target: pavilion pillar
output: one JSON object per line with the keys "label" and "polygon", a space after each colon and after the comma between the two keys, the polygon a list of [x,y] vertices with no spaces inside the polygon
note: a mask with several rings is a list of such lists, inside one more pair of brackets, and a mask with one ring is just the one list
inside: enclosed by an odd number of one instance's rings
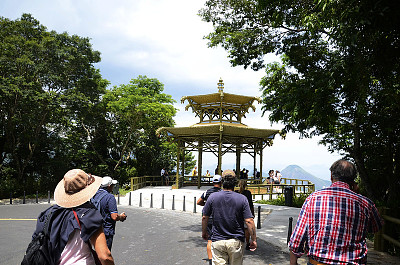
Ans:
{"label": "pavilion pillar", "polygon": [[242,145],[238,144],[236,146],[236,177],[239,178],[240,174],[240,168],[241,164],[240,166],[241,156],[241,146]]}
{"label": "pavilion pillar", "polygon": [[220,125],[220,131],[218,147],[218,174],[221,175],[222,171],[221,173],[222,157],[222,125]]}
{"label": "pavilion pillar", "polygon": [[[183,146],[182,157],[182,161],[181,176],[184,177],[185,175],[185,156],[186,152],[185,150],[185,146]],[[185,143],[182,144],[185,145]]]}
{"label": "pavilion pillar", "polygon": [[181,142],[179,141],[178,140],[177,156],[177,163],[176,178],[174,186],[171,188],[179,189],[179,171],[180,157],[181,153],[180,150],[181,146]]}
{"label": "pavilion pillar", "polygon": [[199,140],[198,145],[199,143],[198,152],[198,168],[197,185],[198,189],[200,189],[201,185],[202,168],[202,164],[203,144],[202,140]]}
{"label": "pavilion pillar", "polygon": [[263,181],[262,171],[263,169],[263,162],[262,164],[263,158],[263,144],[261,140],[260,147],[260,151],[259,149],[260,155],[260,178],[262,184]]}
{"label": "pavilion pillar", "polygon": [[258,152],[257,145],[258,147],[257,142],[254,147],[254,151],[253,162],[253,169],[254,179],[256,179],[256,172],[257,156],[257,150]]}

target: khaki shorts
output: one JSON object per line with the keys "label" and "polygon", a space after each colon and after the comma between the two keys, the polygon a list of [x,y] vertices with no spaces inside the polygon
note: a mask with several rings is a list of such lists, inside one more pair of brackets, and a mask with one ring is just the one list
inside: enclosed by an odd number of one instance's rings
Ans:
{"label": "khaki shorts", "polygon": [[211,243],[212,259],[212,265],[221,265],[225,264],[234,265],[242,265],[243,263],[244,246],[244,242],[237,239],[230,239],[226,240],[222,240],[216,241]]}

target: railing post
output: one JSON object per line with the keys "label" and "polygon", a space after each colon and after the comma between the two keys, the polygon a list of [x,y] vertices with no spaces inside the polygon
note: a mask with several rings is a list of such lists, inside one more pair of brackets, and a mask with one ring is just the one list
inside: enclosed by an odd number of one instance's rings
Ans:
{"label": "railing post", "polygon": [[120,205],[120,193],[118,191],[117,197],[118,195],[117,199],[118,197],[118,205]]}
{"label": "railing post", "polygon": [[185,211],[185,196],[183,196],[183,211]]}
{"label": "railing post", "polygon": [[49,190],[48,192],[48,203],[50,203],[51,196],[51,192]]}
{"label": "railing post", "polygon": [[164,194],[162,194],[162,200],[161,205],[161,209],[164,209]]}
{"label": "railing post", "polygon": [[[378,251],[386,251],[386,243],[384,238],[383,237],[383,236],[385,233],[387,222],[383,225],[383,226],[374,236],[374,249]],[[382,216],[386,214],[386,210],[384,207],[380,207],[378,208],[380,216]]]}
{"label": "railing post", "polygon": [[287,242],[288,243],[290,239],[292,232],[292,227],[293,217],[289,217],[289,225],[288,229]]}
{"label": "railing post", "polygon": [[153,208],[153,193],[151,193],[150,206],[150,208]]}
{"label": "railing post", "polygon": [[38,191],[36,191],[36,203],[38,203]]}
{"label": "railing post", "polygon": [[269,198],[270,196],[269,200],[272,200],[272,196],[273,190],[274,187],[272,183],[270,185],[270,191]]}
{"label": "railing post", "polygon": [[196,197],[194,197],[194,202],[193,213],[196,213]]}
{"label": "railing post", "polygon": [[26,194],[24,190],[23,197],[23,204],[27,203],[26,202]]}
{"label": "railing post", "polygon": [[142,193],[140,193],[139,207],[142,207]]}
{"label": "railing post", "polygon": [[172,202],[172,210],[175,210],[175,195],[173,195]]}
{"label": "railing post", "polygon": [[258,206],[258,212],[257,225],[257,229],[261,229],[261,206]]}
{"label": "railing post", "polygon": [[12,203],[12,192],[10,192],[10,206]]}
{"label": "railing post", "polygon": [[129,204],[128,202],[129,206],[131,206],[131,197],[132,193],[130,191],[129,194]]}

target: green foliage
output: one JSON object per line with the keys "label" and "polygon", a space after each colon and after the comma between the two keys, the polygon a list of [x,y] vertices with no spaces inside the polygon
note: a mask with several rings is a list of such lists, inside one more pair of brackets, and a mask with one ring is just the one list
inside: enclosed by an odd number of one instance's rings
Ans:
{"label": "green foliage", "polygon": [[[285,206],[285,198],[283,194],[280,194],[277,199],[269,200],[260,200],[256,201],[256,203],[265,204],[276,205],[281,206]],[[301,208],[303,204],[306,199],[310,194],[299,194],[293,197],[292,207]]]}
{"label": "green foliage", "polygon": [[172,163],[173,156],[170,150],[172,148],[165,138],[158,138],[154,132],[160,127],[174,125],[173,117],[176,113],[176,109],[171,105],[175,102],[170,95],[162,93],[164,85],[155,78],[149,78],[145,76],[140,76],[133,80],[127,85],[115,86],[105,94],[103,99],[107,106],[107,120],[110,126],[107,130],[108,138],[113,140],[109,142],[109,155],[113,163],[113,170],[117,170],[120,166],[124,168],[133,166],[136,172],[130,171],[130,176],[135,175],[158,175],[161,168]]}
{"label": "green foliage", "polygon": [[155,132],[158,127],[174,125],[173,117],[176,113],[171,96],[163,93],[164,85],[156,79],[139,76],[128,84],[105,90],[110,83],[101,77],[99,70],[93,66],[100,61],[100,53],[93,50],[88,38],[49,31],[30,15],[24,14],[21,18],[13,21],[0,17],[0,197],[8,197],[11,191],[17,197],[25,192],[31,194],[53,190],[64,174],[71,168],[81,168],[87,172],[98,176],[110,175],[122,184],[127,183],[131,177],[143,175],[159,175],[160,169],[166,166],[174,166],[174,144],[168,142],[165,137],[157,137]]}
{"label": "green foliage", "polygon": [[[304,137],[323,136],[321,143],[327,145],[330,151],[339,151],[342,155],[351,159],[356,163],[365,193],[374,200],[382,200],[385,205],[399,206],[400,196],[398,192],[400,185],[400,115],[400,88],[399,84],[400,52],[400,20],[398,14],[398,3],[394,1],[377,1],[370,0],[354,2],[344,1],[276,1],[254,0],[245,1],[223,0],[209,0],[199,13],[203,20],[213,24],[215,30],[206,37],[211,48],[220,45],[228,51],[232,66],[241,65],[257,70],[266,67],[266,74],[260,83],[263,94],[263,111],[268,114],[272,122],[281,122],[285,124],[284,132],[299,132]],[[281,55],[281,62],[265,65],[264,56],[270,53]]]}
{"label": "green foliage", "polygon": [[61,177],[60,171],[64,172],[72,165],[64,163],[71,150],[59,145],[65,143],[64,135],[68,134],[70,124],[78,122],[78,113],[83,113],[98,100],[105,87],[98,71],[92,65],[100,61],[100,53],[92,50],[88,39],[75,36],[70,36],[66,33],[59,34],[53,31],[49,31],[30,15],[24,14],[20,19],[13,21],[4,18],[0,18],[0,135],[0,171],[7,173],[0,178],[0,186],[8,186],[18,194],[24,190],[32,192],[39,187],[52,190]]}

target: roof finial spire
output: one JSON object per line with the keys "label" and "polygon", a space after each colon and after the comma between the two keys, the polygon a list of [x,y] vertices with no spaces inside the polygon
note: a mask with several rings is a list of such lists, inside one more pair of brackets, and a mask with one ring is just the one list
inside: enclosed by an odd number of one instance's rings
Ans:
{"label": "roof finial spire", "polygon": [[223,92],[224,88],[224,84],[222,78],[220,78],[218,84],[217,82],[219,92]]}

